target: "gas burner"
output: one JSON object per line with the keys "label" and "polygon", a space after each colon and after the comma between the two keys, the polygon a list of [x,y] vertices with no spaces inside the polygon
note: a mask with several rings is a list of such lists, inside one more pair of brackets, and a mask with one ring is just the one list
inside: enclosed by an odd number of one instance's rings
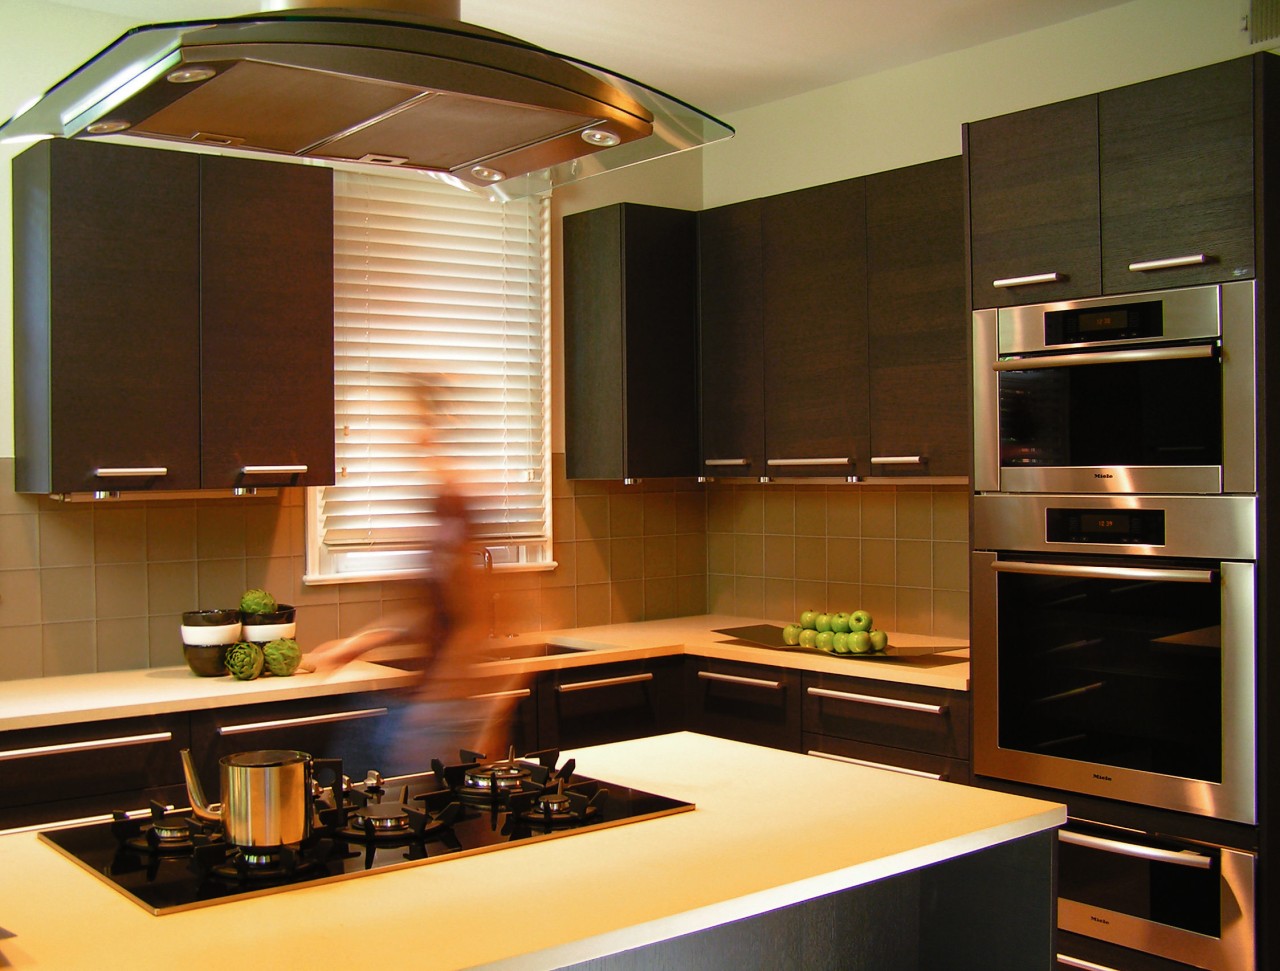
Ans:
{"label": "gas burner", "polygon": [[284,883],[311,878],[326,872],[323,863],[299,847],[283,846],[271,849],[228,848],[223,861],[208,867],[206,872],[216,880],[241,884],[257,884]]}
{"label": "gas burner", "polygon": [[370,805],[354,810],[351,815],[350,828],[366,832],[371,830],[376,834],[395,834],[406,833],[410,831],[408,808],[401,804],[379,804]]}
{"label": "gas burner", "polygon": [[199,831],[199,825],[186,816],[175,813],[170,808],[152,801],[150,808],[151,821],[145,823],[123,812],[113,812],[112,830],[123,847],[139,852],[173,855],[190,853],[193,847],[193,829]]}
{"label": "gas burner", "polygon": [[538,793],[524,794],[511,797],[510,808],[513,818],[531,828],[542,830],[579,826],[597,821],[600,816],[600,807],[608,795],[608,790],[596,784],[592,792],[576,787],[566,788],[565,779],[560,779],[555,786]]}

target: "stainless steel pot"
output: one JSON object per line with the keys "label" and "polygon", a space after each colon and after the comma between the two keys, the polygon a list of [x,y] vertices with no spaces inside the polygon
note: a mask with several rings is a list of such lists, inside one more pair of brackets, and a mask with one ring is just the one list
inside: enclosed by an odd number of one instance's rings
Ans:
{"label": "stainless steel pot", "polygon": [[266,849],[302,842],[310,833],[313,811],[313,771],[316,761],[307,753],[291,750],[259,750],[225,756],[219,760],[220,771],[221,803],[207,804],[189,752],[183,749],[181,755],[193,811],[200,819],[221,822],[227,843],[243,848]]}

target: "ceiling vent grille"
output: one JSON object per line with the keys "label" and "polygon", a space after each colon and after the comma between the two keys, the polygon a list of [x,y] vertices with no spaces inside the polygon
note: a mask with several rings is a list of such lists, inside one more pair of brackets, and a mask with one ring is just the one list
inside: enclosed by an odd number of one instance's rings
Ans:
{"label": "ceiling vent grille", "polygon": [[1247,27],[1251,44],[1256,44],[1272,40],[1280,36],[1280,0],[1250,0]]}

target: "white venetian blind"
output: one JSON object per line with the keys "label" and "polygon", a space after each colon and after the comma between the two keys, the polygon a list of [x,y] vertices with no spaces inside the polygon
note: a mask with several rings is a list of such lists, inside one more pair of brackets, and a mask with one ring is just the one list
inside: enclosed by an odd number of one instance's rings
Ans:
{"label": "white venetian blind", "polygon": [[335,485],[314,491],[309,504],[308,580],[340,579],[392,574],[414,560],[403,554],[422,548],[431,530],[431,498],[438,484],[423,460],[421,417],[415,394],[415,377],[427,376],[439,394],[435,450],[470,497],[478,534],[498,563],[536,563],[549,558],[549,459],[547,429],[547,205],[539,198],[500,203],[438,181],[337,171],[335,175],[335,402],[338,477]]}

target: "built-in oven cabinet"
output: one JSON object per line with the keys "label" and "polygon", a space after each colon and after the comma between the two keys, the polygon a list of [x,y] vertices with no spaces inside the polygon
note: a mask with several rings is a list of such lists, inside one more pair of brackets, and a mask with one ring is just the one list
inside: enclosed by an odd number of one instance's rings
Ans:
{"label": "built-in oven cabinet", "polygon": [[685,680],[686,727],[692,731],[790,751],[801,751],[802,676],[798,670],[691,656],[686,659]]}
{"label": "built-in oven cabinet", "polygon": [[696,216],[693,212],[627,203],[567,215],[563,221],[564,247],[565,401],[566,471],[569,479],[613,479],[697,475],[698,432],[697,425],[698,372],[696,262]]}
{"label": "built-in oven cabinet", "polygon": [[1272,88],[1276,72],[1267,54],[1260,54],[1088,96],[964,125],[968,193],[973,308],[987,308],[1229,281],[1255,276],[1254,176],[1257,147],[1255,92]]}
{"label": "built-in oven cabinet", "polygon": [[968,475],[968,391],[963,204],[960,158],[954,157],[704,211],[699,214],[700,306],[702,390],[702,475],[724,478]]}
{"label": "built-in oven cabinet", "polygon": [[967,692],[895,682],[806,672],[804,680],[802,749],[812,755],[966,783],[970,780],[970,704]]}
{"label": "built-in oven cabinet", "polygon": [[676,656],[561,669],[545,673],[537,679],[539,749],[568,749],[681,730],[684,724],[683,657]]}
{"label": "built-in oven cabinet", "polygon": [[332,481],[332,175],[328,169],[55,138],[35,144],[13,160],[15,318],[15,479],[18,492],[59,493],[326,484]]}
{"label": "built-in oven cabinet", "polygon": [[139,793],[183,782],[179,751],[189,743],[188,715],[177,713],[0,732],[0,829],[109,813],[114,809],[133,808]]}

